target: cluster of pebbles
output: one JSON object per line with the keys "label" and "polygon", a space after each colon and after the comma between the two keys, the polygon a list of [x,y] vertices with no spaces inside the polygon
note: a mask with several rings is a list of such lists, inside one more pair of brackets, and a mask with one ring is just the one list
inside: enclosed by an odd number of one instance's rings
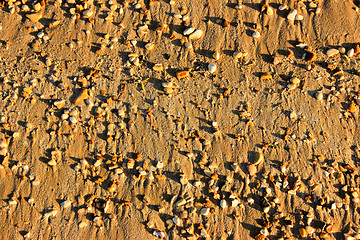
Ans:
{"label": "cluster of pebbles", "polygon": [[[131,135],[142,116],[152,130],[160,134],[160,130],[154,123],[156,117],[152,111],[132,103],[126,105],[121,102],[122,96],[132,94],[128,89],[134,84],[139,92],[146,96],[153,87],[149,82],[158,82],[158,95],[151,104],[158,107],[160,96],[171,100],[183,92],[184,83],[203,78],[214,82],[222,72],[221,61],[224,57],[248,67],[256,56],[242,49],[233,50],[227,55],[219,49],[210,52],[205,61],[195,61],[191,67],[174,67],[161,62],[153,62],[145,58],[144,54],[159,49],[159,39],[168,37],[172,42],[177,42],[185,52],[195,53],[200,41],[211,33],[199,23],[193,26],[192,15],[180,1],[129,1],[115,2],[65,0],[45,1],[2,1],[3,9],[7,9],[9,14],[19,14],[36,34],[30,45],[35,52],[51,40],[51,32],[62,26],[64,19],[48,19],[47,7],[65,8],[65,17],[75,21],[83,21],[87,24],[94,24],[101,18],[106,22],[113,22],[130,10],[141,14],[141,21],[134,26],[118,25],[122,32],[133,27],[138,37],[131,37],[108,34],[99,37],[100,42],[92,52],[100,59],[119,45],[125,46],[130,52],[123,53],[122,69],[131,80],[122,81],[115,94],[110,94],[98,88],[107,73],[94,66],[72,78],[73,83],[62,81],[60,75],[63,70],[55,54],[40,53],[39,58],[47,71],[45,80],[31,80],[28,86],[20,85],[3,75],[0,91],[2,101],[0,152],[2,178],[19,178],[19,184],[29,181],[32,187],[41,186],[47,182],[34,175],[33,167],[14,157],[16,143],[23,135],[30,139],[33,149],[39,139],[39,133],[44,129],[53,143],[65,141],[68,146],[48,148],[41,163],[53,171],[55,176],[64,165],[70,165],[67,150],[81,138],[86,140],[85,155],[71,164],[72,171],[83,181],[102,188],[101,194],[94,192],[75,201],[69,196],[63,196],[58,206],[42,210],[42,219],[47,222],[59,217],[59,213],[73,208],[79,217],[78,228],[83,229],[89,226],[103,229],[113,222],[122,221],[119,209],[131,208],[136,204],[128,197],[118,198],[117,193],[133,184],[146,185],[153,190],[170,180],[167,167],[174,163],[165,159],[155,159],[137,152],[130,156],[117,153],[117,144]],[[303,179],[299,173],[288,168],[289,162],[283,159],[270,169],[271,152],[281,148],[279,143],[266,143],[259,141],[259,145],[247,159],[228,161],[230,171],[226,174],[210,155],[213,146],[222,138],[229,137],[221,130],[225,127],[207,114],[207,136],[204,130],[192,129],[185,143],[195,142],[198,149],[186,151],[173,143],[171,151],[180,151],[199,173],[196,177],[185,173],[187,169],[172,174],[172,179],[181,191],[163,204],[154,204],[154,200],[143,192],[141,202],[162,217],[163,224],[159,224],[150,219],[145,222],[143,227],[154,237],[162,239],[214,239],[214,219],[221,214],[235,222],[245,222],[245,218],[251,218],[251,211],[260,211],[261,218],[257,226],[252,227],[250,236],[256,239],[332,239],[342,237],[346,239],[360,239],[360,229],[357,224],[334,230],[335,224],[321,216],[325,214],[334,215],[337,210],[347,214],[352,211],[358,211],[359,197],[357,167],[351,164],[328,160],[322,155],[314,156],[309,165],[320,173],[322,178],[338,187],[340,197],[325,196],[319,192],[320,184],[310,179]],[[283,77],[271,69],[299,61],[308,72],[321,71],[335,83],[328,90],[324,87],[308,94],[324,105],[342,102],[344,106],[341,115],[347,122],[357,117],[360,93],[346,89],[344,65],[355,62],[360,53],[359,45],[329,47],[324,50],[310,47],[310,43],[297,41],[291,49],[284,49],[284,54],[271,55],[270,71],[260,73],[257,80],[263,83],[281,81],[281,94],[294,94],[298,91],[304,93],[309,80],[294,72]],[[301,12],[307,10],[316,14],[322,13],[316,1],[298,2],[298,9],[282,4],[275,9],[272,4],[262,4],[259,13],[274,17],[279,11],[292,24],[298,24],[306,18]],[[21,132],[18,123],[10,122],[7,108],[22,104],[34,106],[39,102],[47,102],[43,125],[25,121]],[[152,22],[151,8],[157,8],[161,4],[170,4],[174,10],[169,18],[180,23],[181,32],[171,29],[174,24]],[[9,208],[17,210],[16,206],[24,202],[34,206],[37,197],[25,198],[15,191],[5,200]],[[296,140],[310,146],[318,139],[309,131],[304,139],[300,139],[288,128],[280,138],[285,142]],[[254,117],[250,106],[246,104],[236,112],[240,122],[245,122],[247,127],[254,126]],[[307,211],[301,210],[295,213],[288,213],[283,204],[292,204],[295,200],[310,206]],[[37,84],[56,85],[57,94],[38,91]],[[294,126],[306,121],[292,110],[288,115]],[[228,98],[233,90],[220,86],[219,99]],[[260,29],[252,28],[251,37],[260,42],[263,35]],[[82,46],[83,40],[67,43],[68,51]],[[238,232],[228,230],[219,239],[232,239]],[[245,136],[233,132],[235,141],[240,144],[247,141]],[[222,28],[233,28],[229,21],[223,19],[219,22]],[[184,120],[179,116],[173,121],[180,130]],[[246,5],[238,4],[233,7],[240,15]],[[31,229],[22,235],[29,239],[35,238]],[[199,103],[192,102],[199,110],[206,112]],[[100,124],[104,123],[103,133],[96,131]],[[160,143],[156,143],[156,148],[166,148]],[[98,141],[104,141],[103,148],[97,145]],[[328,133],[322,132],[324,139],[328,139]],[[360,150],[355,147],[356,159]],[[86,35],[92,34],[90,30],[85,30]],[[319,62],[325,66],[320,71]],[[154,39],[147,38],[153,32]],[[162,113],[169,117],[165,108]],[[255,86],[252,92],[259,93]],[[302,55],[296,59],[294,53]],[[282,199],[291,199],[286,203]],[[5,43],[6,48],[12,44]]]}

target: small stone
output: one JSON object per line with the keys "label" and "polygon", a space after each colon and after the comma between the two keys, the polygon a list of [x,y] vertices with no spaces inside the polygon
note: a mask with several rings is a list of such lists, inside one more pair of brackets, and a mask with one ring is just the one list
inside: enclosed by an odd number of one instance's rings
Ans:
{"label": "small stone", "polygon": [[74,104],[77,105],[81,103],[81,102],[89,97],[88,93],[88,89],[83,89],[79,95],[74,101]]}
{"label": "small stone", "polygon": [[352,48],[347,52],[347,56],[350,57],[354,56],[354,49]]}
{"label": "small stone", "polygon": [[296,85],[292,83],[290,84],[287,85],[287,86],[289,90],[293,90],[297,88],[297,85]]}
{"label": "small stone", "polygon": [[222,209],[226,208],[227,204],[225,199],[222,199],[220,202],[220,206]]}
{"label": "small stone", "polygon": [[329,58],[330,57],[337,55],[339,52],[340,51],[334,48],[330,48],[332,49],[327,50],[326,54]]}
{"label": "small stone", "polygon": [[95,13],[90,9],[86,9],[88,10],[83,11],[83,13],[82,13],[84,18],[89,18]]}
{"label": "small stone", "polygon": [[316,99],[319,100],[323,100],[323,93],[319,92],[316,92]]}
{"label": "small stone", "polygon": [[307,236],[307,233],[305,229],[304,228],[300,228],[299,231],[301,237],[304,238]]}
{"label": "small stone", "polygon": [[176,226],[180,226],[181,225],[181,221],[179,217],[174,217],[172,220]]}
{"label": "small stone", "polygon": [[299,85],[301,81],[300,80],[299,78],[295,77],[294,77],[290,79],[290,81],[292,84]]}
{"label": "small stone", "polygon": [[277,8],[281,11],[287,9],[287,5],[281,4],[283,5],[281,5]]}
{"label": "small stone", "polygon": [[253,38],[259,38],[260,36],[260,32],[256,31],[254,31],[252,35]]}
{"label": "small stone", "polygon": [[180,80],[189,76],[189,72],[187,71],[180,71],[176,73],[176,76],[178,80]]}
{"label": "small stone", "polygon": [[200,39],[203,34],[203,31],[198,29],[198,30],[195,31],[189,35],[189,39],[191,40],[195,40]]}
{"label": "small stone", "polygon": [[208,65],[208,70],[210,73],[214,73],[216,71],[217,67],[215,64],[211,63]]}
{"label": "small stone", "polygon": [[346,49],[343,47],[341,47],[338,49],[341,54],[345,54],[346,53]]}
{"label": "small stone", "polygon": [[192,34],[196,29],[192,27],[189,27],[191,28],[186,28],[188,29],[184,30],[183,35],[186,35],[184,36]]}
{"label": "small stone", "polygon": [[257,172],[257,170],[256,165],[252,164],[249,164],[247,168],[248,168],[248,171],[250,176],[254,176]]}
{"label": "small stone", "polygon": [[291,21],[295,20],[295,18],[297,14],[297,10],[296,9],[292,9],[294,10],[291,10],[287,16],[287,19]]}
{"label": "small stone", "polygon": [[25,16],[33,22],[38,22],[42,17],[42,13],[36,12],[38,13],[34,13],[28,14]]}
{"label": "small stone", "polygon": [[210,208],[206,207],[204,208],[202,208],[200,214],[201,212],[201,215],[205,216],[209,215],[210,211]]}
{"label": "small stone", "polygon": [[58,100],[54,102],[54,106],[58,108],[59,108],[59,109],[64,107],[66,102],[64,101],[66,100]]}
{"label": "small stone", "polygon": [[296,14],[295,20],[300,21],[302,21],[304,18],[304,16],[299,14],[297,16]]}
{"label": "small stone", "polygon": [[41,10],[41,4],[39,3],[37,3],[33,6],[35,11],[38,12]]}
{"label": "small stone", "polygon": [[63,202],[62,201],[61,205],[63,208],[67,208],[71,206],[71,201],[69,200],[67,200]]}
{"label": "small stone", "polygon": [[52,160],[48,161],[48,165],[52,166],[56,166],[57,164],[55,159],[50,159]]}

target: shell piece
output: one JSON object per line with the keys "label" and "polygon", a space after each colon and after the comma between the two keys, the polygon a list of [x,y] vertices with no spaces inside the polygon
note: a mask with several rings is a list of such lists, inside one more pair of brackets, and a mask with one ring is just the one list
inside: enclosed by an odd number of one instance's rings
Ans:
{"label": "shell piece", "polygon": [[63,201],[61,204],[62,207],[67,208],[71,206],[71,201],[69,200],[65,200],[67,201]]}
{"label": "shell piece", "polygon": [[189,35],[189,39],[192,40],[196,40],[201,38],[203,34],[203,31],[199,29],[195,31]]}
{"label": "shell piece", "polygon": [[336,48],[332,48],[328,50],[327,49],[326,55],[329,57],[335,56],[335,55],[339,54],[339,50],[335,49]]}
{"label": "shell piece", "polygon": [[180,226],[181,225],[181,221],[179,217],[174,217],[172,220],[176,226]]}
{"label": "shell piece", "polygon": [[256,165],[260,164],[264,159],[264,157],[263,153],[259,151],[260,152],[257,152],[255,153],[254,162],[253,164]]}
{"label": "shell piece", "polygon": [[287,16],[287,19],[291,21],[295,20],[295,18],[297,14],[297,10],[296,9],[292,9],[294,10],[291,10]]}
{"label": "shell piece", "polygon": [[217,67],[215,64],[211,63],[208,65],[208,70],[210,73],[214,73],[216,71]]}
{"label": "shell piece", "polygon": [[354,54],[354,50],[352,47],[347,53],[348,58],[349,57],[352,57]]}

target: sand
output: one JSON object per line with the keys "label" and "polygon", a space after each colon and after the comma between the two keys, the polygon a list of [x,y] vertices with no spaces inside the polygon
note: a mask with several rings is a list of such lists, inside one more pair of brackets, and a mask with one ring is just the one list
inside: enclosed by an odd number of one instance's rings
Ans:
{"label": "sand", "polygon": [[[298,239],[302,236],[309,239],[359,239],[358,162],[359,131],[358,127],[359,57],[356,45],[360,36],[358,2],[337,0],[308,2],[286,1],[263,2],[259,1],[192,0],[176,1],[140,1],[111,2],[47,1],[40,2],[42,18],[34,22],[27,17],[37,2],[3,2],[0,17],[1,62],[0,77],[0,138],[2,142],[0,162],[0,230],[2,239],[160,239]],[[204,31],[200,39],[190,39],[182,33],[189,27]],[[327,49],[344,47],[346,52],[327,57]],[[303,20],[287,20],[287,14],[294,8]],[[187,77],[179,79],[175,76],[180,71],[186,71]],[[304,53],[315,54],[315,59],[303,59]],[[217,66],[213,73],[208,71],[209,62]],[[354,57],[345,55],[351,48],[355,49]],[[154,64],[160,64],[165,70],[155,71]],[[281,4],[287,4],[286,10],[278,10]],[[266,14],[266,7],[271,7],[273,14]],[[252,38],[254,31],[259,31],[260,37]],[[292,85],[295,76],[301,81]],[[255,165],[256,157],[263,156]],[[86,94],[78,98],[86,88]],[[214,58],[216,51],[220,59]]]}

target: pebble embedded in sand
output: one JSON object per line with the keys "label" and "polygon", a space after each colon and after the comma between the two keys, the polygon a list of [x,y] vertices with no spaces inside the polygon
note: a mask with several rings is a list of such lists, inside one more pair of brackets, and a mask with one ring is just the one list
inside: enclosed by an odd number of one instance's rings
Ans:
{"label": "pebble embedded in sand", "polygon": [[181,219],[179,217],[175,217],[172,219],[173,223],[177,226],[180,226],[181,224]]}
{"label": "pebble embedded in sand", "polygon": [[296,14],[295,20],[300,21],[304,20],[304,16],[299,14],[297,16]]}
{"label": "pebble embedded in sand", "polygon": [[297,10],[296,9],[292,9],[294,10],[291,10],[287,16],[287,19],[291,21],[295,20],[295,18],[297,14]]}
{"label": "pebble embedded in sand", "polygon": [[88,93],[88,89],[83,89],[79,95],[74,101],[74,104],[77,105],[81,103],[81,102],[89,97]]}
{"label": "pebble embedded in sand", "polygon": [[188,29],[184,30],[183,35],[186,35],[184,36],[192,34],[196,29],[192,27],[189,27],[191,28],[186,28]]}
{"label": "pebble embedded in sand", "polygon": [[195,31],[189,35],[189,39],[191,40],[195,40],[200,39],[203,34],[203,31],[199,29]]}
{"label": "pebble embedded in sand", "polygon": [[257,170],[256,165],[252,164],[249,164],[247,167],[248,171],[250,176],[254,176],[257,172]]}
{"label": "pebble embedded in sand", "polygon": [[189,71],[180,71],[176,73],[176,76],[178,80],[182,80],[181,79],[189,77]]}
{"label": "pebble embedded in sand", "polygon": [[347,56],[350,57],[354,56],[354,49],[352,48],[347,52]]}
{"label": "pebble embedded in sand", "polygon": [[316,99],[319,100],[323,100],[323,93],[319,92],[316,92]]}
{"label": "pebble embedded in sand", "polygon": [[222,199],[220,202],[220,206],[222,209],[226,208],[227,204],[225,199]]}
{"label": "pebble embedded in sand", "polygon": [[201,212],[201,215],[205,216],[209,215],[210,211],[210,208],[206,207],[204,207],[203,209],[202,207],[200,214]]}
{"label": "pebble embedded in sand", "polygon": [[67,208],[71,206],[71,201],[70,200],[66,200],[62,202],[61,205],[63,208]]}
{"label": "pebble embedded in sand", "polygon": [[335,49],[336,48],[332,48],[328,50],[327,49],[326,55],[329,57],[335,56],[335,55],[339,54],[339,50]]}
{"label": "pebble embedded in sand", "polygon": [[256,31],[254,31],[252,35],[253,38],[259,38],[260,36],[260,32]]}
{"label": "pebble embedded in sand", "polygon": [[303,238],[305,238],[307,235],[307,233],[305,229],[304,228],[300,228],[299,231],[300,236]]}
{"label": "pebble embedded in sand", "polygon": [[210,73],[214,73],[216,71],[217,67],[215,64],[211,63],[209,64],[208,65],[208,70]]}
{"label": "pebble embedded in sand", "polygon": [[281,5],[277,8],[281,11],[287,9],[287,5],[281,4],[283,5]]}

